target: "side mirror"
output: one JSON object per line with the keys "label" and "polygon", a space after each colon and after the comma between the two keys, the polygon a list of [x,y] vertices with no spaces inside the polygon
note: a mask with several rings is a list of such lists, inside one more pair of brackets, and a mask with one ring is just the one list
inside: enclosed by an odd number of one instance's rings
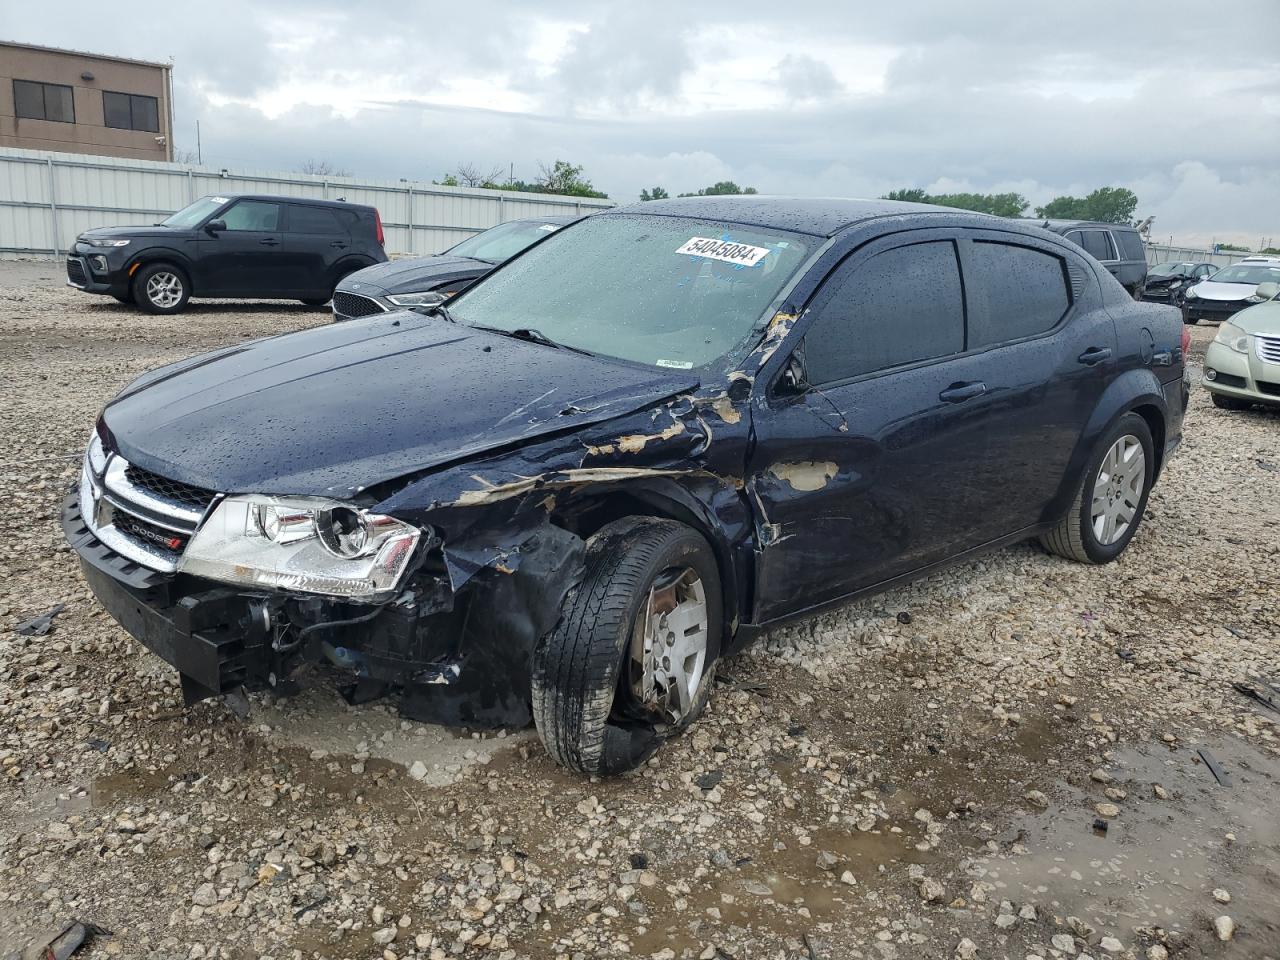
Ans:
{"label": "side mirror", "polygon": [[806,393],[811,387],[804,369],[803,360],[800,348],[789,359],[786,366],[779,379],[778,384],[781,392],[787,395],[797,396]]}
{"label": "side mirror", "polygon": [[1255,296],[1268,300],[1273,300],[1280,296],[1280,283],[1274,282],[1266,282],[1258,284],[1255,291]]}
{"label": "side mirror", "polygon": [[208,222],[205,226],[205,231],[211,235],[228,230],[224,219],[215,219]]}

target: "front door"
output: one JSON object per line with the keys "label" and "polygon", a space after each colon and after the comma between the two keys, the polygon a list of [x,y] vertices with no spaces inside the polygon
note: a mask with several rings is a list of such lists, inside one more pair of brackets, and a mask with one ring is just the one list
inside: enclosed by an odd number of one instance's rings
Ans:
{"label": "front door", "polygon": [[815,295],[807,312],[813,319],[792,359],[794,368],[802,364],[809,387],[793,390],[780,382],[757,398],[752,409],[756,444],[748,466],[748,492],[757,510],[757,558],[756,623],[793,613],[922,567],[974,543],[987,497],[981,486],[986,473],[989,439],[980,404],[987,388],[982,357],[965,354],[965,311],[956,231],[932,230],[900,234],[871,243],[839,264]]}
{"label": "front door", "polygon": [[197,296],[274,296],[282,292],[278,274],[283,246],[280,203],[240,198],[217,217],[225,222],[227,229],[205,235],[198,245],[200,250],[195,285]]}

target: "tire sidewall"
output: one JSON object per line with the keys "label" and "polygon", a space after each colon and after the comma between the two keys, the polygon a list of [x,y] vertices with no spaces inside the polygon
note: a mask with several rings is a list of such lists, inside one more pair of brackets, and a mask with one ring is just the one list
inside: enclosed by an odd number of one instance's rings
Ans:
{"label": "tire sidewall", "polygon": [[[687,727],[697,719],[709,700],[720,651],[723,628],[723,598],[718,568],[713,553],[703,537],[691,528],[681,526],[665,547],[649,561],[626,607],[625,631],[619,639],[618,677],[612,718],[623,723],[649,722],[660,736],[669,736]],[[656,578],[665,570],[676,565],[693,569],[701,579],[707,604],[707,644],[702,675],[692,708],[678,724],[662,721],[637,703],[630,689],[627,665],[634,626]]]}
{"label": "tire sidewall", "polygon": [[[175,265],[167,263],[154,263],[142,268],[133,280],[135,302],[145,312],[162,315],[175,314],[184,309],[190,299],[191,291],[189,279],[185,271]],[[170,307],[161,307],[152,302],[146,292],[147,283],[152,276],[161,272],[173,273],[181,281],[183,292],[178,303]]]}
{"label": "tire sidewall", "polygon": [[[1153,440],[1149,426],[1140,415],[1130,412],[1121,417],[1099,444],[1086,472],[1080,495],[1080,542],[1091,561],[1099,564],[1109,562],[1123,553],[1141,525],[1152,486],[1156,463]],[[1144,487],[1131,524],[1119,540],[1109,546],[1099,543],[1092,528],[1091,509],[1095,484],[1104,458],[1115,442],[1125,435],[1132,435],[1139,440],[1143,448],[1145,463]]]}

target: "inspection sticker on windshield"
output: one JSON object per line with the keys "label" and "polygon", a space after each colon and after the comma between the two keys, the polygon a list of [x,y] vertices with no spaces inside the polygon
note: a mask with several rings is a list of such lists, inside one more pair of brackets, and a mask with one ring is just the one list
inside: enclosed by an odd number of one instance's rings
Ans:
{"label": "inspection sticker on windshield", "polygon": [[214,203],[222,204],[227,202],[227,198],[215,196],[210,198]]}
{"label": "inspection sticker on windshield", "polygon": [[685,254],[718,260],[745,266],[753,266],[758,263],[771,251],[767,248],[708,238],[694,237],[689,240],[675,252]]}
{"label": "inspection sticker on windshield", "polygon": [[693,369],[693,363],[689,361],[659,359],[655,361],[657,366],[666,368],[677,369]]}

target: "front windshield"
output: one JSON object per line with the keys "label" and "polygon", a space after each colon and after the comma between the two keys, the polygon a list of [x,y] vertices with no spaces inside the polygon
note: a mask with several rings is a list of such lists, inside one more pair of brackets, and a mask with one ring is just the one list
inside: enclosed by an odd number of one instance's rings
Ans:
{"label": "front windshield", "polygon": [[1155,265],[1149,269],[1149,275],[1156,276],[1188,276],[1193,268],[1195,264],[1179,262],[1169,262]]}
{"label": "front windshield", "polygon": [[450,255],[477,259],[495,263],[504,261],[560,228],[562,224],[553,222],[525,220],[508,222],[492,228],[461,242],[445,252]]}
{"label": "front windshield", "polygon": [[1244,284],[1257,284],[1267,282],[1280,282],[1280,264],[1272,265],[1249,265],[1237,264],[1220,269],[1208,279],[1212,282]]}
{"label": "front windshield", "polygon": [[736,348],[752,330],[805,259],[814,239],[777,230],[711,221],[640,214],[595,216],[577,224],[493,274],[449,306],[452,317],[461,323],[504,330],[533,329],[564,345],[636,362],[675,369],[690,369],[707,364]]}
{"label": "front windshield", "polygon": [[199,199],[162,221],[161,225],[170,227],[189,228],[198,224],[228,202],[228,198],[222,197],[210,196]]}

